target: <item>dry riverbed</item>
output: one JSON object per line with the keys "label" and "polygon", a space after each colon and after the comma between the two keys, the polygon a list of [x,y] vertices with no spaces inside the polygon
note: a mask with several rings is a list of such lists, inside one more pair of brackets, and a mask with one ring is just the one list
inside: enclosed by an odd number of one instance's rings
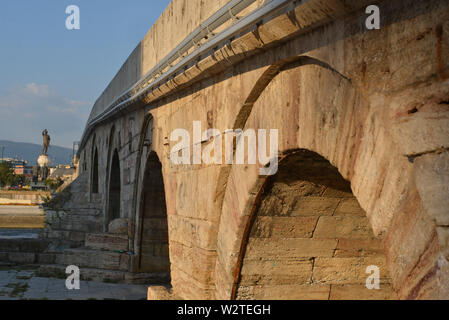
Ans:
{"label": "dry riverbed", "polygon": [[38,206],[12,205],[0,205],[0,228],[9,229],[41,229],[45,227],[45,212]]}

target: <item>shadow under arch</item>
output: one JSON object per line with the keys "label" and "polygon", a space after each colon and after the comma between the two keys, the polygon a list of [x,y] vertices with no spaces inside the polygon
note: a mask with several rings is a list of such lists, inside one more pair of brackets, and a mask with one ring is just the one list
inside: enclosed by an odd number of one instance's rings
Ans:
{"label": "shadow under arch", "polygon": [[121,218],[121,207],[120,203],[122,186],[121,185],[121,178],[120,161],[117,148],[113,153],[111,165],[109,186],[108,213],[107,212],[109,222]]}
{"label": "shadow under arch", "polygon": [[91,176],[90,187],[90,193],[93,194],[98,194],[99,192],[99,163],[98,154],[97,139],[96,134],[94,134],[92,139],[91,158],[91,173],[90,178]]}
{"label": "shadow under arch", "polygon": [[[314,152],[302,149],[291,151],[282,158],[276,175],[265,178],[252,206],[251,212],[246,224],[235,271],[231,299],[342,299],[346,300],[363,299],[390,299],[393,293],[380,240],[375,237],[365,213],[352,193],[350,185],[326,159]],[[380,275],[380,290],[369,290],[366,286],[366,269],[371,266],[379,267]]]}
{"label": "shadow under arch", "polygon": [[169,236],[164,182],[162,170],[162,165],[155,151],[149,153],[146,163],[143,179],[143,183],[140,202],[141,204],[139,212],[140,222],[140,232],[138,240],[139,244],[139,260],[137,272],[144,273],[151,273],[154,283],[169,284],[170,280]]}
{"label": "shadow under arch", "polygon": [[[106,177],[106,189],[107,195],[105,203],[104,215],[104,231],[108,232],[110,222],[114,220],[118,214],[120,219],[121,189],[121,173],[119,151],[120,147],[116,133],[115,125],[112,125],[108,139],[108,155],[105,175]],[[113,206],[118,206],[118,208],[113,208]]]}
{"label": "shadow under arch", "polygon": [[151,274],[152,284],[157,284],[170,285],[171,280],[170,273],[169,243],[168,222],[165,193],[165,187],[162,164],[158,155],[153,149],[153,117],[151,113],[147,113],[144,119],[140,135],[138,154],[136,162],[135,184],[133,192],[133,211],[135,214],[133,223],[134,233],[131,245],[137,257],[132,266],[132,272]]}

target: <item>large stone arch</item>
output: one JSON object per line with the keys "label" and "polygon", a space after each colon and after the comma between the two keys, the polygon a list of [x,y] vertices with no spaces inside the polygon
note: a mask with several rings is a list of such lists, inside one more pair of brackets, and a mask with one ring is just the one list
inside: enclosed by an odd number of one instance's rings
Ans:
{"label": "large stone arch", "polygon": [[[441,263],[435,225],[424,209],[415,183],[413,163],[398,152],[395,136],[383,122],[388,115],[381,114],[367,102],[373,99],[366,99],[350,79],[340,74],[324,63],[305,57],[298,57],[277,63],[268,69],[259,80],[236,119],[236,128],[279,129],[279,153],[280,159],[292,150],[304,149],[317,153],[329,161],[351,185],[353,193],[366,213],[375,235],[382,239],[393,286],[399,298],[429,298],[446,295],[434,288],[436,282],[442,280],[445,265]],[[226,299],[235,297],[235,288],[239,278],[238,260],[245,245],[244,238],[249,231],[249,220],[260,195],[266,179],[259,176],[259,165],[247,166],[233,166],[223,167],[215,197],[222,202],[217,244],[217,261],[215,265],[216,297]],[[429,286],[435,290],[427,290]]]}

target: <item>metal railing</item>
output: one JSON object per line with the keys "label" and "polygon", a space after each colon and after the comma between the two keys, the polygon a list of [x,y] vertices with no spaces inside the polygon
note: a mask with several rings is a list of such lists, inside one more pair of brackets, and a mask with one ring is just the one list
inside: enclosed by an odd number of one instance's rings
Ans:
{"label": "metal railing", "polygon": [[[291,9],[303,3],[307,2],[307,0],[269,0],[246,16],[241,18],[236,18],[237,15],[258,0],[231,0],[197,28],[162,60],[137,82],[130,88],[122,94],[109,106],[101,113],[89,121],[83,134],[79,150],[83,149],[87,139],[94,127],[108,118],[124,109],[133,103],[140,97],[151,91],[156,89],[168,81],[180,72],[185,70],[189,65],[193,65],[207,52],[213,52],[215,48],[219,47],[227,43],[231,39],[247,30],[267,17],[287,8]],[[223,31],[215,35],[213,31],[231,20],[235,22]],[[187,52],[193,48],[196,48],[190,53]],[[206,39],[205,43],[199,43]],[[171,64],[179,60],[175,65]]]}

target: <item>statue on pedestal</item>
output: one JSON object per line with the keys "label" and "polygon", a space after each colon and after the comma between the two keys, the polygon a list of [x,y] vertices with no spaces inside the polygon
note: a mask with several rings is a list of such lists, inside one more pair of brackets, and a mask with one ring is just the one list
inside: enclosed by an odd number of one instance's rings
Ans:
{"label": "statue on pedestal", "polygon": [[46,129],[42,132],[43,140],[43,155],[47,155],[48,149],[48,148],[50,145],[51,138],[50,137],[48,134],[48,130]]}
{"label": "statue on pedestal", "polygon": [[51,139],[48,133],[48,132],[47,128],[42,132],[43,140],[43,146],[42,153],[39,157],[37,161],[39,166],[37,169],[38,175],[38,180],[40,181],[44,181],[48,178],[49,174],[49,169],[48,167],[50,163],[50,160],[47,154]]}

